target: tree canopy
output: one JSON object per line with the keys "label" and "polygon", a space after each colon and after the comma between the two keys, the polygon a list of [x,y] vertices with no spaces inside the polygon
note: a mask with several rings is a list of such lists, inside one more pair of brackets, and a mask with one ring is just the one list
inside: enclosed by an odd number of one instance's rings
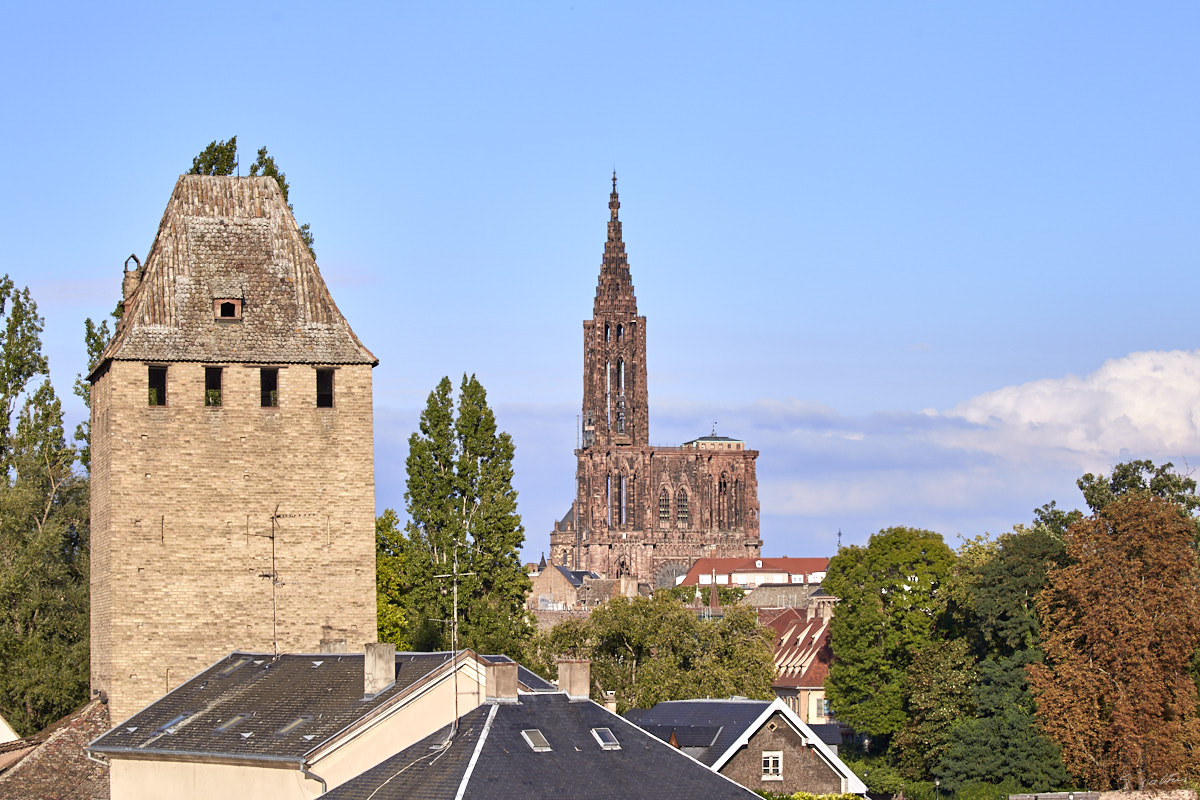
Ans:
{"label": "tree canopy", "polygon": [[[1029,666],[1040,722],[1062,749],[1064,763],[1072,773],[1093,788],[1136,787],[1193,771],[1200,741],[1196,686],[1188,671],[1200,640],[1200,576],[1197,571],[1194,523],[1174,499],[1138,489],[1103,493],[1096,514],[1069,527],[1064,544],[1070,562],[1049,572],[1047,589],[1037,598],[1046,663]],[[1132,462],[1138,474],[1146,474],[1138,462]]]}
{"label": "tree canopy", "polygon": [[595,609],[587,619],[568,620],[536,638],[533,664],[550,679],[556,676],[555,657],[579,657],[591,659],[592,698],[600,700],[604,691],[614,691],[621,712],[633,707],[648,708],[662,701],[702,697],[727,697],[736,695],[769,700],[774,672],[773,633],[759,625],[755,610],[742,604],[722,607],[723,616],[712,620],[701,619],[673,597],[657,595],[653,598],[615,598]]}
{"label": "tree canopy", "polygon": [[0,665],[0,711],[19,733],[29,735],[83,703],[88,697],[88,484],[74,473],[75,451],[65,440],[61,406],[49,380],[48,365],[41,351],[42,320],[27,289],[18,291],[6,275],[0,281],[0,312],[3,316],[3,337],[0,341],[0,497]]}
{"label": "tree canopy", "polygon": [[379,571],[381,617],[390,626],[387,635],[399,645],[427,651],[450,648],[451,622],[455,615],[453,584],[457,573],[459,645],[481,652],[522,656],[533,629],[523,605],[530,585],[519,558],[524,532],[516,505],[517,492],[512,488],[514,446],[508,433],[499,432],[484,390],[474,376],[463,376],[456,413],[450,380],[444,377],[429,397],[417,431],[410,437],[407,463],[408,483],[405,499],[409,519],[402,539],[395,534],[395,517],[385,513],[376,535],[384,571],[391,572],[402,562],[403,577],[392,578]]}

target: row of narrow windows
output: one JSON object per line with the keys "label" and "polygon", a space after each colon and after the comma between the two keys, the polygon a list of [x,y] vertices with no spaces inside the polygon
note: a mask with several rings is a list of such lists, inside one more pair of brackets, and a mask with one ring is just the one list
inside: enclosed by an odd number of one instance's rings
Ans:
{"label": "row of narrow windows", "polygon": [[[689,522],[688,494],[686,489],[681,488],[676,495],[675,502],[675,518],[677,523],[686,526]],[[665,487],[660,491],[658,510],[658,518],[660,523],[669,525],[671,518],[671,499],[669,491]]]}
{"label": "row of narrow windows", "polygon": [[[623,324],[616,324],[616,338],[617,342],[623,342],[624,340],[625,328]],[[604,333],[605,341],[607,342],[611,342],[613,338],[613,328],[607,323],[605,323]],[[633,323],[629,324],[632,330]]]}
{"label": "row of narrow windows", "polygon": [[[168,394],[167,366],[148,366],[148,406],[166,406]],[[224,367],[205,367],[204,405],[210,407],[220,407],[223,403],[223,377]],[[272,367],[260,368],[260,400],[262,408],[278,407],[279,403],[278,381],[279,369]],[[334,368],[316,368],[316,406],[320,408],[331,408],[334,404]]]}

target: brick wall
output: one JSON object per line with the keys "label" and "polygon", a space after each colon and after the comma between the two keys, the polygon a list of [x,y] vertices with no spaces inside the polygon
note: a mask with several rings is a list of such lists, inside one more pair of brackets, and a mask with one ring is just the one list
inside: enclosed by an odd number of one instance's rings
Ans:
{"label": "brick wall", "polygon": [[371,366],[353,365],[336,367],[334,408],[316,408],[316,371],[313,365],[278,365],[278,408],[261,407],[259,366],[223,365],[221,406],[205,406],[205,365],[197,363],[169,363],[166,407],[148,406],[147,364],[114,360],[92,388],[92,687],[109,695],[113,723],[119,722],[233,649],[316,652],[321,638],[345,638],[352,650],[376,639]]}

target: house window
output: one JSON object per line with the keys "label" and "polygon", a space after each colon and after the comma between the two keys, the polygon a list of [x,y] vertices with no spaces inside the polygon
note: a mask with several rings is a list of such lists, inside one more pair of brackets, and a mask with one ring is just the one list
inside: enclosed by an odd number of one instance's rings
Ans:
{"label": "house window", "polygon": [[316,405],[320,408],[331,408],[334,404],[334,369],[316,369]]}
{"label": "house window", "polygon": [[687,526],[689,522],[688,497],[686,489],[680,489],[677,495],[676,505],[677,513],[677,523],[682,526]]}
{"label": "house window", "polygon": [[669,523],[670,519],[670,497],[667,489],[663,488],[660,493],[659,502],[659,521]]}
{"label": "house window", "polygon": [[777,781],[782,780],[782,751],[762,751],[762,780],[767,781]]}
{"label": "house window", "polygon": [[278,407],[278,376],[279,370],[276,368],[260,368],[260,377],[261,406],[265,408],[271,408]]}
{"label": "house window", "polygon": [[205,406],[218,407],[222,406],[222,375],[223,369],[220,367],[205,367]]}
{"label": "house window", "polygon": [[167,367],[163,366],[150,366],[148,369],[148,384],[149,388],[148,399],[149,406],[166,406]]}
{"label": "house window", "polygon": [[829,699],[822,698],[820,701],[821,715],[825,717],[831,717],[833,716]]}
{"label": "house window", "polygon": [[240,320],[242,317],[242,299],[222,298],[213,300],[214,314],[214,318],[218,320]]}

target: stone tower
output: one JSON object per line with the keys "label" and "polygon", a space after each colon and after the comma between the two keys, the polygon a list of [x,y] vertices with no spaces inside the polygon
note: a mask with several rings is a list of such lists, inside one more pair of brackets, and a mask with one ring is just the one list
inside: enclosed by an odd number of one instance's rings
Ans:
{"label": "stone tower", "polygon": [[354,334],[334,303],[274,178],[189,176],[179,178],[144,265],[125,273],[123,318],[91,376],[91,676],[93,691],[106,693],[115,724],[234,649],[315,652],[323,639],[344,639],[350,649],[375,640],[374,496],[371,370],[377,361]]}
{"label": "stone tower", "polygon": [[584,322],[584,383],[580,450],[576,451],[576,499],[550,536],[553,562],[571,569],[593,570],[608,578],[627,577],[660,586],[670,585],[700,557],[757,557],[761,551],[755,463],[757,452],[746,448],[744,441],[715,435],[701,437],[674,448],[649,445],[646,318],[639,316],[618,213],[620,206],[614,173],[607,236],[593,310],[593,318]]}

